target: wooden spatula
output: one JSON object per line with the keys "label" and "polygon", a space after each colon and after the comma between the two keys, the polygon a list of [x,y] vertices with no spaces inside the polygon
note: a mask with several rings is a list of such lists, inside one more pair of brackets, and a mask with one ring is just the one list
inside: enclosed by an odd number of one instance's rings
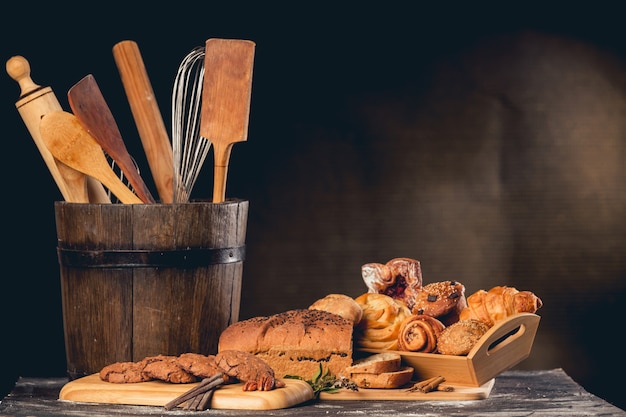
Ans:
{"label": "wooden spatula", "polygon": [[48,149],[55,158],[72,168],[85,174],[97,179],[124,203],[129,204],[141,204],[142,202],[117,176],[111,167],[101,147],[88,132],[84,129],[79,121],[73,114],[60,110],[55,110],[44,115],[39,126],[42,139]]}
{"label": "wooden spatula", "polygon": [[156,203],[154,199],[136,168],[130,155],[127,150],[120,132],[112,114],[93,75],[89,74],[68,90],[68,99],[71,109],[81,124],[118,165],[132,186],[138,197],[145,203]]}
{"label": "wooden spatula", "polygon": [[201,136],[211,141],[214,151],[214,178],[213,203],[219,203],[225,201],[226,180],[231,149],[234,143],[247,140],[251,96],[255,42],[246,40],[210,38],[205,43],[205,69],[203,89],[200,132]]}

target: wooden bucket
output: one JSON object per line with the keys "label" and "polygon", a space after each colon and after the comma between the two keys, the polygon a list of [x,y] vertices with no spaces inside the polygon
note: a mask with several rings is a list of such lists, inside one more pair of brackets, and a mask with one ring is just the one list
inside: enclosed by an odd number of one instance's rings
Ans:
{"label": "wooden bucket", "polygon": [[188,352],[216,354],[219,335],[229,325],[238,321],[248,208],[248,200],[228,200],[223,203],[193,202],[182,204],[86,204],[55,202],[55,211],[62,296],[62,304],[68,378],[75,379],[98,372],[108,364],[125,361],[138,361],[148,356],[161,355],[177,355]]}

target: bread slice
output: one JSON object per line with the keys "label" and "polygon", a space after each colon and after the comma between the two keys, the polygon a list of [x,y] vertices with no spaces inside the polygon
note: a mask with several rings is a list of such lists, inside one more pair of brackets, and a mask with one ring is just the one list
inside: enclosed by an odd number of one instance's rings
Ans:
{"label": "bread slice", "polygon": [[398,371],[401,367],[401,355],[393,352],[382,352],[365,357],[354,361],[352,365],[345,369],[348,374],[356,373],[370,373],[375,374]]}
{"label": "bread slice", "polygon": [[353,373],[350,378],[359,388],[369,388],[390,389],[399,388],[410,382],[414,372],[414,368],[407,366],[402,366],[399,371],[391,372],[387,372],[375,374],[369,373]]}

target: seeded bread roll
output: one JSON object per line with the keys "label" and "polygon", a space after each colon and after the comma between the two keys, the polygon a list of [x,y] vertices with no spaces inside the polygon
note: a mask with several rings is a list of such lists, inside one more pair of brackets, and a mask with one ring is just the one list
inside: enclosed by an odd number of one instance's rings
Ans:
{"label": "seeded bread roll", "polygon": [[322,310],[337,314],[351,321],[355,325],[359,323],[362,317],[363,313],[362,309],[358,303],[351,297],[343,294],[330,294],[313,303],[309,308],[310,309]]}
{"label": "seeded bread roll", "polygon": [[482,322],[473,319],[461,320],[445,328],[441,333],[438,340],[437,351],[442,354],[459,356],[463,355],[467,355],[485,333],[489,330],[489,326]]}
{"label": "seeded bread roll", "polygon": [[277,378],[282,378],[286,375],[298,376],[308,380],[313,378],[319,371],[321,363],[324,372],[328,371],[335,376],[345,375],[345,369],[352,364],[352,344],[353,326],[352,322],[336,314],[322,310],[306,309],[296,309],[269,316],[255,317],[232,324],[223,331],[218,341],[218,351],[237,350],[253,353],[272,367]]}

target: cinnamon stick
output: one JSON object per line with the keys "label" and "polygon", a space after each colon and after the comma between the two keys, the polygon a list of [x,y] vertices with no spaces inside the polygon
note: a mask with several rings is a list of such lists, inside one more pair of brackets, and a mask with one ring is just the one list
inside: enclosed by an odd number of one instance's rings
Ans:
{"label": "cinnamon stick", "polygon": [[202,394],[217,387],[225,382],[220,372],[210,377],[203,379],[198,385],[186,392],[177,397],[169,402],[164,406],[166,410],[170,410],[179,405],[191,399],[200,394]]}
{"label": "cinnamon stick", "polygon": [[436,376],[417,383],[406,391],[418,391],[423,393],[427,393],[436,390],[439,386],[446,379],[440,376]]}

